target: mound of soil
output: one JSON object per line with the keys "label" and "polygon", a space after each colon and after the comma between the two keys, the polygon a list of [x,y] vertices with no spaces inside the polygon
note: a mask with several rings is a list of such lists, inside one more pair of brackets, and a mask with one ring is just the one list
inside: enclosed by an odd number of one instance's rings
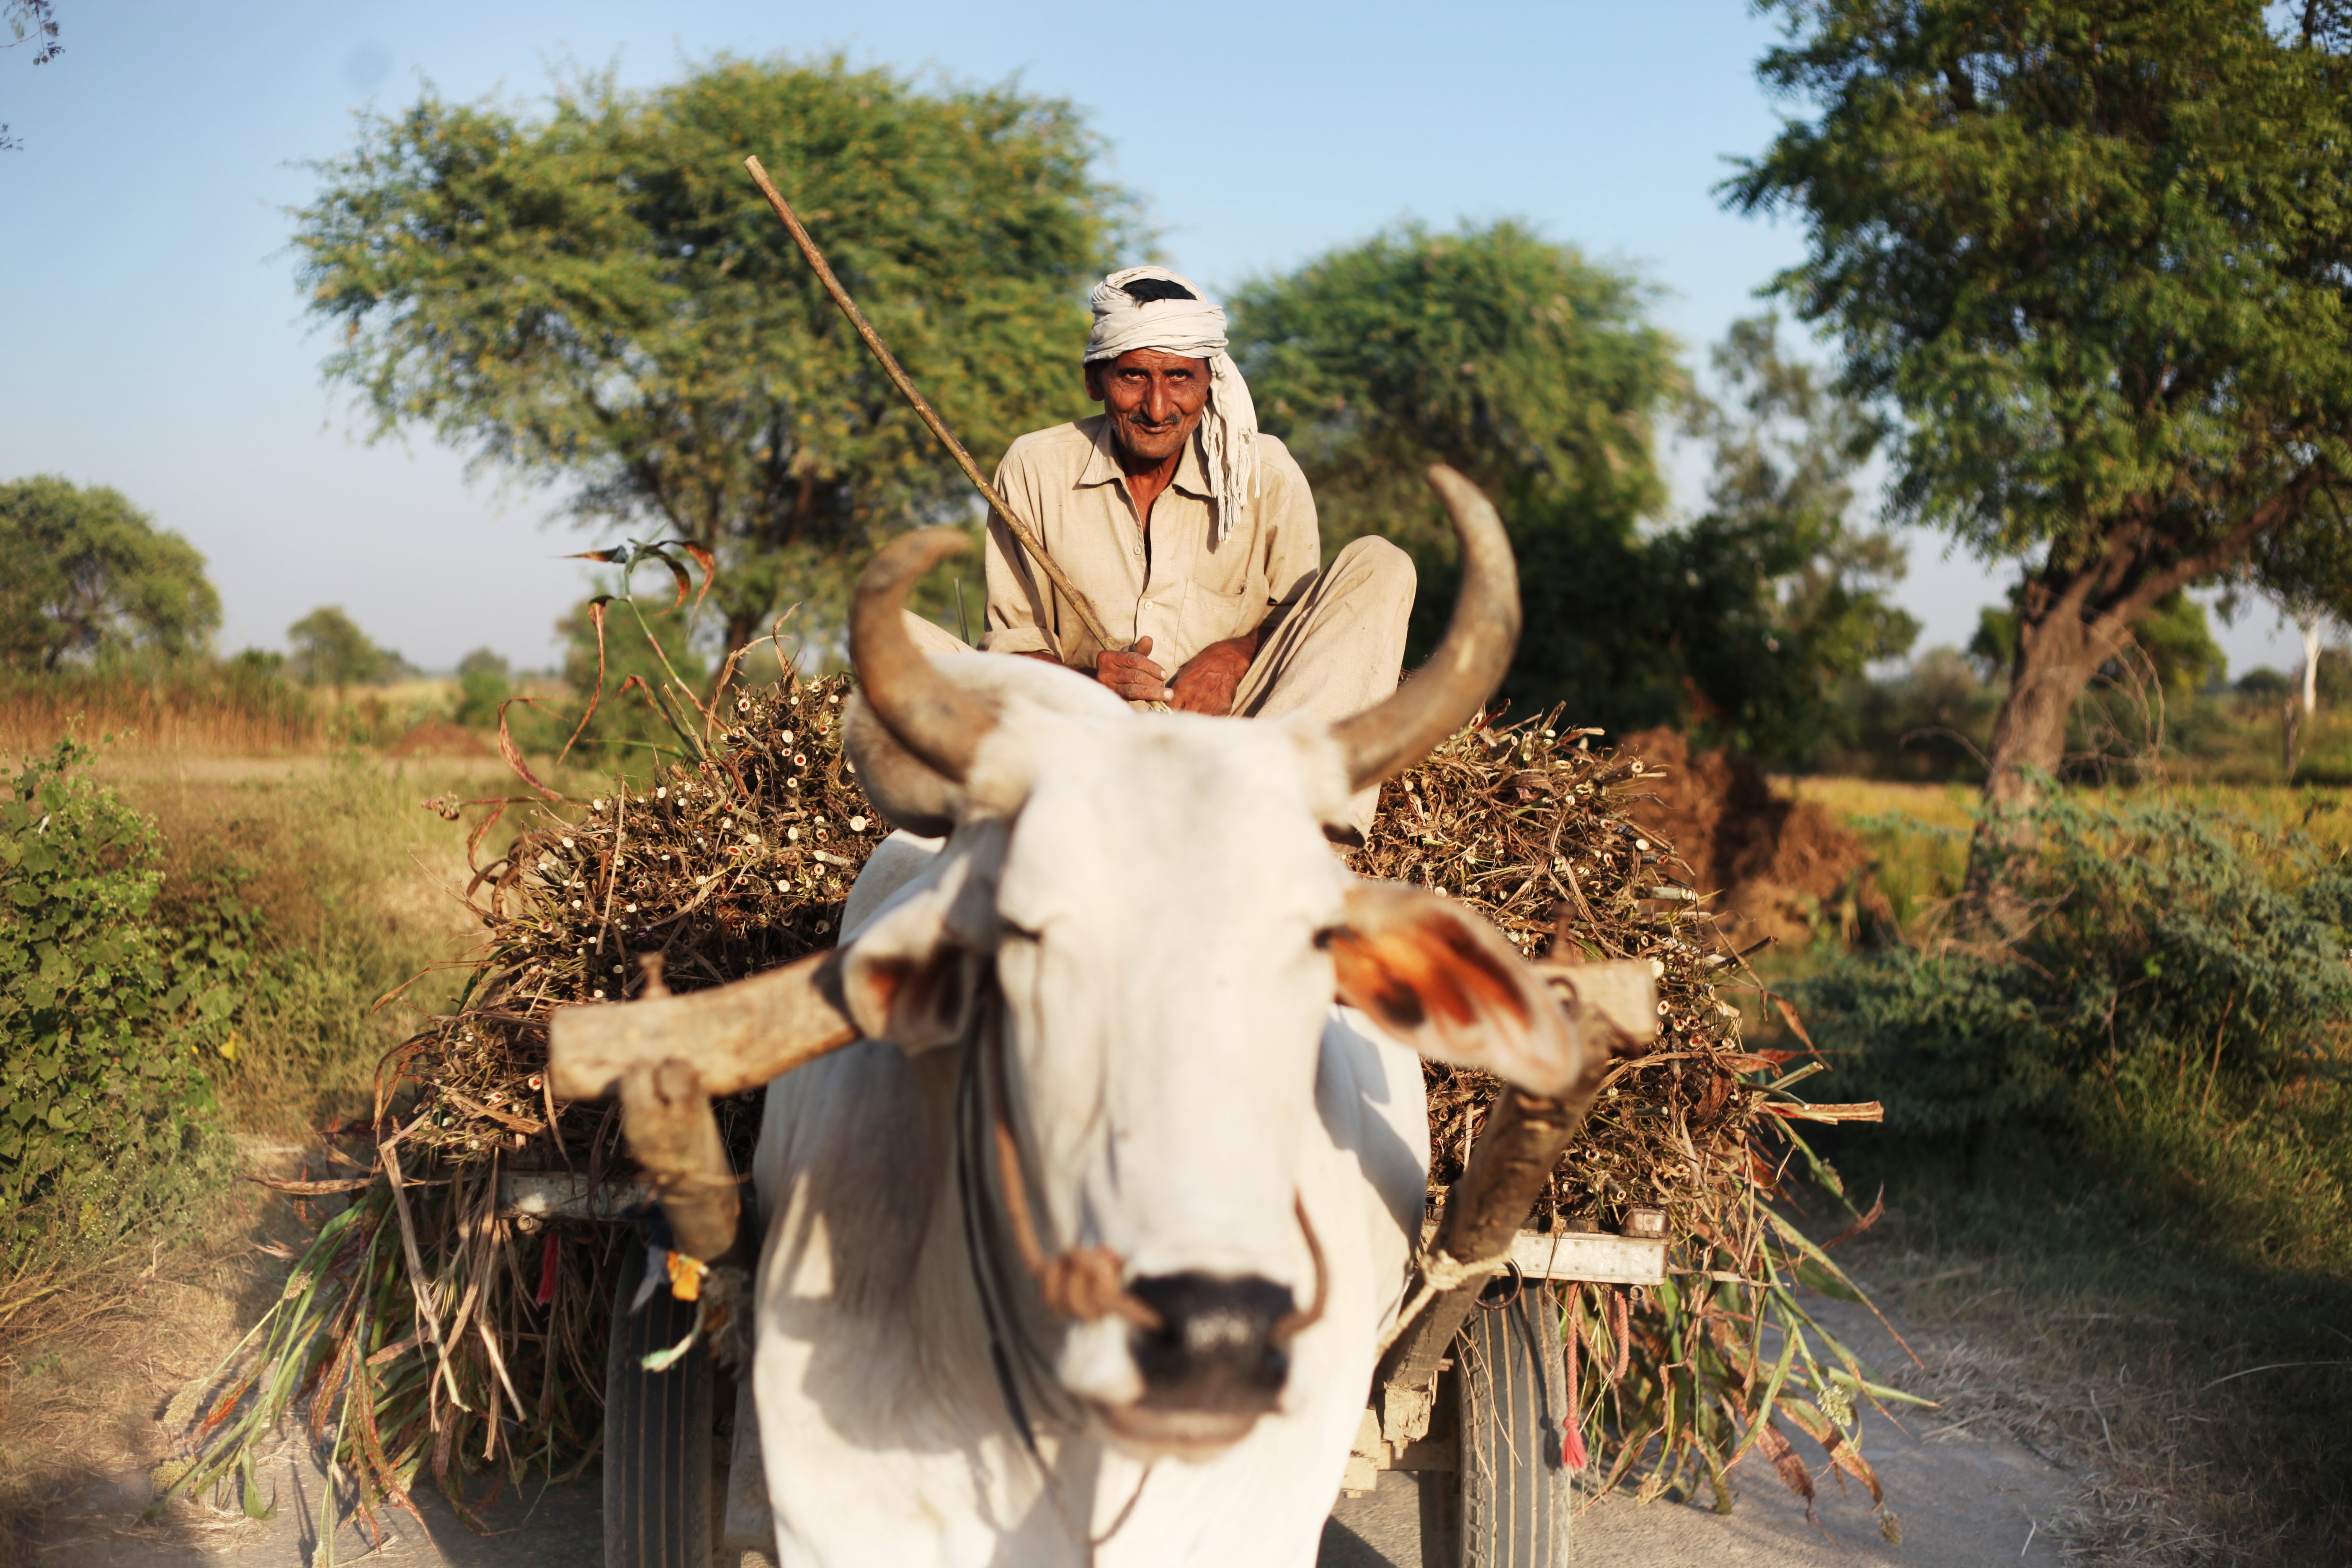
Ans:
{"label": "mound of soil", "polygon": [[1692,753],[1684,734],[1661,728],[1626,737],[1622,748],[1666,772],[1650,798],[1631,806],[1629,816],[1672,845],[1695,875],[1699,892],[1714,894],[1722,931],[1739,947],[1764,940],[1802,943],[1827,925],[1851,939],[1855,923],[1891,919],[1891,911],[1868,876],[1867,847],[1817,805],[1777,793],[1755,759],[1726,750]]}
{"label": "mound of soil", "polygon": [[434,718],[415,727],[386,750],[389,756],[403,759],[425,757],[488,757],[496,755],[489,744],[477,732],[446,720]]}

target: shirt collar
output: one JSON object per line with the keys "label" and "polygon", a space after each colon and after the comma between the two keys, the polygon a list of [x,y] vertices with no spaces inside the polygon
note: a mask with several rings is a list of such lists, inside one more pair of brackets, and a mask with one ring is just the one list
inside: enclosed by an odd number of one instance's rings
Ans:
{"label": "shirt collar", "polygon": [[[1081,489],[1120,480],[1124,476],[1114,445],[1108,415],[1092,416],[1092,451],[1076,484]],[[1187,441],[1171,487],[1203,501],[1214,498],[1200,454],[1200,444],[1197,427],[1192,438]]]}

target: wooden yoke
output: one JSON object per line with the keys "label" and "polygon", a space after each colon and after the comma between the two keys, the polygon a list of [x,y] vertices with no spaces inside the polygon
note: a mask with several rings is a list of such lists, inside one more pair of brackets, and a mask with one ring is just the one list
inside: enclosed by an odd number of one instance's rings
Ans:
{"label": "wooden yoke", "polygon": [[1656,1038],[1655,984],[1647,960],[1593,963],[1535,965],[1586,1040],[1596,1047],[1588,1071],[1570,1091],[1558,1098],[1531,1095],[1505,1084],[1460,1178],[1449,1191],[1439,1227],[1420,1261],[1420,1279],[1398,1336],[1384,1356],[1375,1381],[1384,1435],[1393,1443],[1426,1436],[1429,1388],[1443,1359],[1486,1284],[1508,1257],[1514,1238],[1584,1119],[1609,1066],[1612,1045],[1641,1046]]}
{"label": "wooden yoke", "polygon": [[576,1005],[556,1010],[550,1026],[550,1085],[556,1097],[566,1100],[620,1098],[625,1137],[662,1204],[678,1251],[708,1263],[735,1246],[741,1210],[737,1181],[720,1140],[710,1100],[752,1089],[859,1038],[839,995],[838,951],[834,949],[748,979],[686,995],[672,995],[662,983],[657,957],[649,958],[644,996],[635,1003]]}

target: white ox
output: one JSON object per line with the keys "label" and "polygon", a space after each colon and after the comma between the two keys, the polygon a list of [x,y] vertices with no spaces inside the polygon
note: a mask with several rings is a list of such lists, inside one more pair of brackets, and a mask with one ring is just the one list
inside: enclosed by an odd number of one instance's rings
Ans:
{"label": "white ox", "polygon": [[1409,767],[1493,689],[1517,637],[1517,588],[1498,523],[1475,489],[1444,470],[1433,475],[1464,537],[1465,588],[1444,646],[1394,698],[1340,724],[1138,716],[1098,686],[1039,662],[994,656],[921,657],[898,621],[905,590],[957,537],[918,534],[886,550],[861,584],[852,645],[864,691],[848,730],[860,776],[893,821],[945,837],[936,849],[899,835],[885,843],[853,896],[842,971],[849,1008],[867,1039],[772,1084],[755,1170],[767,1223],[758,1283],[754,1390],[782,1568],[1128,1568],[1311,1564],[1401,1291],[1423,1207],[1428,1144],[1417,1051],[1556,1093],[1582,1074],[1591,1051],[1493,930],[1439,897],[1355,882],[1325,841],[1346,828],[1349,793]]}

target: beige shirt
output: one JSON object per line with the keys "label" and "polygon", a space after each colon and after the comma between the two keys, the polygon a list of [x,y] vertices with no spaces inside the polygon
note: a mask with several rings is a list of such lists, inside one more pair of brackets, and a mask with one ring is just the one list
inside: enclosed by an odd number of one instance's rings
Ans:
{"label": "beige shirt", "polygon": [[[1153,638],[1149,658],[1172,675],[1208,645],[1262,628],[1269,635],[1312,583],[1320,564],[1317,517],[1306,478],[1279,439],[1258,435],[1256,495],[1223,542],[1215,541],[1215,508],[1196,439],[1187,444],[1172,482],[1154,501],[1147,538],[1113,448],[1106,416],[1097,416],[1021,437],[1008,450],[996,474],[997,487],[1073,582],[1121,650],[1144,635]],[[987,551],[987,651],[1015,653],[1049,650],[1066,663],[1091,667],[1096,643],[1001,520],[991,518]]]}

